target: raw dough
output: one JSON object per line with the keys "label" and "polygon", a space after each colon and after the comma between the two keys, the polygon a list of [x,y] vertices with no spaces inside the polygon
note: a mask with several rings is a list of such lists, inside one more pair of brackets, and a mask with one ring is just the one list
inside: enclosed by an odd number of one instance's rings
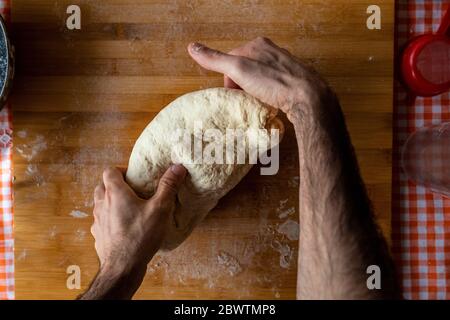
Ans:
{"label": "raw dough", "polygon": [[[268,129],[275,128],[280,129],[280,140],[284,129],[282,122],[276,117],[276,110],[264,104],[241,90],[221,88],[212,88],[186,94],[176,99],[161,111],[149,124],[144,130],[136,142],[130,157],[126,176],[126,180],[137,193],[148,198],[154,194],[159,178],[172,163],[171,153],[174,152],[178,158],[178,162],[183,164],[188,171],[188,175],[178,194],[178,202],[172,217],[171,227],[161,249],[169,250],[173,249],[183,242],[189,235],[197,224],[213,209],[222,197],[238,184],[251,168],[252,164],[219,164],[199,164],[193,163],[191,151],[188,152],[172,141],[169,136],[178,129],[188,130],[193,137],[195,121],[202,121],[202,130],[213,128],[225,133],[227,129]],[[258,139],[270,141],[270,131],[264,135],[248,136],[247,143],[253,146],[258,145]],[[203,139],[203,151],[208,143]]]}

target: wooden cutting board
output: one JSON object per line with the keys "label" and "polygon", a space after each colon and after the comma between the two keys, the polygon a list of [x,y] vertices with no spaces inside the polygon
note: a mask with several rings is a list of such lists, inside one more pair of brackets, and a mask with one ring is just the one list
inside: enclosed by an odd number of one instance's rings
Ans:
{"label": "wooden cutting board", "polygon": [[[16,295],[18,299],[73,298],[85,289],[96,272],[98,264],[89,230],[92,222],[93,190],[106,166],[125,166],[135,139],[161,108],[180,95],[194,90],[222,85],[222,76],[202,70],[187,56],[186,47],[190,41],[198,41],[223,50],[229,50],[260,35],[268,37],[319,70],[339,94],[364,178],[385,235],[390,236],[394,0],[376,0],[381,9],[381,30],[367,30],[367,8],[373,1],[320,0],[292,1],[167,1],[134,0],[76,1],[82,9],[82,27],[79,32],[65,29],[66,7],[74,1],[57,0],[14,0],[12,10],[12,28],[17,57],[17,74],[12,98],[14,129],[14,171],[15,271]],[[276,176],[261,176],[257,167],[225,198],[182,246],[169,254],[159,255],[150,263],[144,283],[136,298],[273,298],[290,299],[295,298],[297,242],[289,240],[283,228],[298,220],[298,164],[297,147],[292,127],[288,126],[286,135],[281,145],[281,168]],[[77,264],[81,270],[81,290],[68,290],[66,268]]]}

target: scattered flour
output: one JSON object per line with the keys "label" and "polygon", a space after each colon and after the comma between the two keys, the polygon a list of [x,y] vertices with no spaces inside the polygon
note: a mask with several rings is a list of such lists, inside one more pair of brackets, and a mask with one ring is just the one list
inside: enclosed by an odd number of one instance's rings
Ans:
{"label": "scattered flour", "polygon": [[[25,171],[25,174],[30,177],[31,177],[31,180],[35,182],[36,186],[39,187],[46,184],[45,177],[40,173],[38,168],[36,164],[33,164],[29,163]],[[32,195],[31,194],[27,195],[28,198],[32,198],[35,199],[43,196],[43,192],[39,192]]]}
{"label": "scattered flour", "polygon": [[277,209],[278,217],[281,219],[285,218],[295,213],[295,207],[286,208],[286,204],[287,204],[289,199],[283,199],[285,200],[280,200],[279,205]]}
{"label": "scattered flour", "polygon": [[65,256],[58,262],[58,267],[64,266],[68,264],[70,261],[69,257]]}
{"label": "scattered flour", "polygon": [[280,211],[281,210],[277,210],[279,214],[278,217],[281,219],[287,218],[289,216],[295,213],[295,207],[290,207],[290,208]]}
{"label": "scattered flour", "polygon": [[27,136],[27,131],[23,130],[21,130],[17,132],[17,136],[21,138],[26,138]]}
{"label": "scattered flour", "polygon": [[279,252],[280,256],[279,260],[280,262],[279,263],[282,268],[288,269],[290,267],[291,259],[292,261],[293,252],[290,247],[286,244],[283,244],[276,240],[274,240],[272,244],[273,249],[274,249]]}
{"label": "scattered flour", "polygon": [[75,217],[73,218],[78,218],[80,219],[85,218],[89,216],[87,213],[77,210],[73,210],[70,214],[70,216]]}
{"label": "scattered flour", "polygon": [[27,175],[32,176],[36,175],[38,173],[38,169],[36,165],[34,164],[29,164],[27,167],[26,171],[25,172]]}
{"label": "scattered flour", "polygon": [[87,232],[85,231],[87,230],[81,229],[77,229],[75,233],[75,240],[78,241],[83,241],[85,237]]}
{"label": "scattered flour", "polygon": [[296,222],[290,219],[289,219],[280,225],[279,224],[277,231],[280,233],[285,235],[290,241],[298,240],[299,234],[299,224]]}
{"label": "scattered flour", "polygon": [[57,233],[57,228],[56,226],[52,226],[49,231],[49,237],[50,239],[54,239],[56,237]]}
{"label": "scattered flour", "polygon": [[300,177],[298,176],[293,176],[295,177],[291,177],[288,181],[288,186],[292,188],[296,188],[300,186],[299,185]]}
{"label": "scattered flour", "polygon": [[18,256],[16,260],[19,261],[21,261],[26,259],[28,254],[28,250],[27,249],[23,249],[19,256]]}
{"label": "scattered flour", "polygon": [[94,205],[94,200],[92,196],[90,197],[85,199],[84,204],[85,207],[93,207]]}
{"label": "scattered flour", "polygon": [[29,144],[25,144],[16,147],[17,152],[24,158],[28,161],[30,161],[38,154],[42,151],[46,149],[47,149],[47,143],[43,135],[38,135],[34,141],[33,141]]}
{"label": "scattered flour", "polygon": [[242,271],[242,268],[239,262],[236,258],[229,254],[225,252],[221,251],[217,257],[218,264],[222,267],[232,276],[234,276],[238,274]]}

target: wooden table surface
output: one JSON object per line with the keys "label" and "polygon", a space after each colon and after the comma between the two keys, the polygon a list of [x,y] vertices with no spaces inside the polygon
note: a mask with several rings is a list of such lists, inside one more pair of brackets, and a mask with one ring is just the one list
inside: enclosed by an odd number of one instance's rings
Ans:
{"label": "wooden table surface", "polygon": [[[66,9],[73,1],[57,0],[14,0],[12,8],[12,40],[16,46],[17,72],[12,97],[14,130],[15,256],[16,298],[73,298],[85,289],[97,270],[98,264],[89,230],[92,222],[93,188],[100,180],[102,169],[109,165],[126,165],[133,144],[140,132],[159,110],[179,95],[199,89],[222,85],[222,76],[204,71],[191,61],[186,51],[187,43],[197,40],[220,49],[229,50],[260,35],[268,37],[319,70],[335,89],[340,97],[362,172],[384,233],[389,237],[390,229],[394,0],[377,0],[382,12],[382,30],[366,29],[367,8],[373,1],[320,0],[292,1],[216,1],[78,0],[82,13],[82,28],[78,32],[65,29]],[[150,263],[144,283],[135,298],[273,298],[290,299],[295,297],[297,241],[288,239],[281,226],[292,225],[298,218],[298,156],[292,127],[288,126],[281,148],[281,168],[276,176],[260,176],[257,167],[225,198],[181,247],[171,253],[159,255]],[[66,267],[77,264],[81,269],[81,290],[69,290],[66,286]]]}

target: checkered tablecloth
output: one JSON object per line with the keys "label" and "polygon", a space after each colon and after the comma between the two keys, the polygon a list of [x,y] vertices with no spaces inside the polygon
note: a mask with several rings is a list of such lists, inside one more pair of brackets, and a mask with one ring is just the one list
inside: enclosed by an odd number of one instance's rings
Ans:
{"label": "checkered tablecloth", "polygon": [[[424,188],[407,181],[405,176],[400,167],[400,149],[409,134],[422,127],[450,121],[450,92],[430,98],[416,98],[414,102],[409,98],[407,93],[397,79],[395,85],[394,130],[393,183],[393,250],[399,272],[401,276],[404,297],[408,299],[450,299],[450,199],[428,192]],[[396,49],[398,53],[408,40],[415,35],[436,31],[447,8],[450,4],[449,0],[415,0],[415,1],[398,1],[396,14],[397,18],[396,27],[397,34]]]}
{"label": "checkered tablecloth", "polygon": [[[423,126],[450,121],[450,93],[430,98],[417,98],[414,103],[409,102],[407,93],[397,79],[395,85],[393,179],[393,252],[399,272],[405,299],[443,299],[450,298],[450,200],[428,192],[423,188],[407,181],[399,166],[399,155],[400,147],[410,133]],[[10,108],[8,104],[0,113],[0,155],[1,163],[0,174],[1,178],[0,209],[0,299],[14,299],[14,266],[13,235],[11,145],[12,124]],[[450,1],[426,0],[402,0],[397,3],[396,47],[397,53],[410,37],[427,32],[435,31]],[[10,0],[0,0],[0,12],[7,22],[10,17]]]}
{"label": "checkered tablecloth", "polygon": [[[12,123],[10,107],[8,103],[0,113],[0,158],[1,162],[0,173],[0,186],[1,190],[0,195],[0,299],[14,299],[14,262],[13,227],[12,196],[12,142]],[[0,0],[0,13],[8,24],[10,18],[10,0]]]}

